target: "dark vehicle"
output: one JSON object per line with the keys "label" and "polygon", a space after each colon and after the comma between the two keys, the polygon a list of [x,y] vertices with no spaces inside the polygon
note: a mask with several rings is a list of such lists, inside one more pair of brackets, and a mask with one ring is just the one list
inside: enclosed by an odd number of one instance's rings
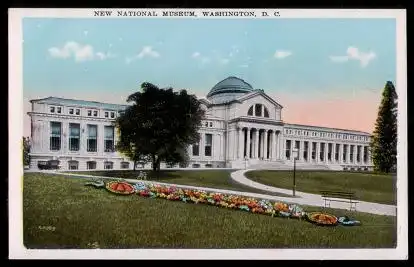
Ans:
{"label": "dark vehicle", "polygon": [[51,160],[47,161],[39,161],[38,164],[38,168],[41,170],[48,170],[59,169],[59,163],[61,163],[57,160]]}

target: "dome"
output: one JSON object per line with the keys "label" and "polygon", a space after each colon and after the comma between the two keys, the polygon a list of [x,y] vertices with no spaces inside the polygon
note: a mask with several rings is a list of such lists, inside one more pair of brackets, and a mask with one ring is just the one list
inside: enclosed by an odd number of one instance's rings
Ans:
{"label": "dome", "polygon": [[242,95],[249,93],[254,91],[253,87],[248,83],[241,79],[233,76],[231,76],[216,84],[210,91],[207,95],[207,98],[213,103],[223,103],[231,101]]}

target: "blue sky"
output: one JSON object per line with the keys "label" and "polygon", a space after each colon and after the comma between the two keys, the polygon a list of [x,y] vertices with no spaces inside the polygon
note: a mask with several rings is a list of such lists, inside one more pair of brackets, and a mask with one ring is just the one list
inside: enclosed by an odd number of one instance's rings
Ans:
{"label": "blue sky", "polygon": [[[386,80],[395,80],[395,21],[390,19],[280,19],[276,20],[258,19],[244,20],[156,19],[24,19],[24,91],[33,93],[47,89],[54,89],[84,92],[84,90],[132,92],[145,80],[163,86],[173,86],[179,88],[187,88],[206,94],[215,83],[231,75],[240,76],[255,87],[264,89],[268,92],[283,90],[294,90],[298,92],[335,88],[345,90],[350,87],[361,88],[372,86],[382,86]],[[356,58],[345,61],[348,47],[354,47],[357,53]],[[79,60],[85,57],[84,61],[76,61],[70,52],[80,50]],[[366,66],[361,65],[360,55],[368,57]],[[63,49],[71,41],[73,49]],[[88,49],[82,50],[87,45],[91,46],[92,52]],[[144,50],[143,58],[136,57]],[[278,50],[281,58],[274,57]],[[100,53],[101,57],[109,56],[103,60],[96,53]],[[56,53],[50,52],[54,46]],[[64,58],[65,50],[69,57]]]}
{"label": "blue sky", "polygon": [[[325,101],[332,103],[332,98],[342,98],[349,102],[363,97],[372,102],[371,118],[364,124],[373,124],[378,98],[387,80],[396,81],[396,62],[395,19],[184,19],[65,19],[25,18],[23,22],[23,56],[24,100],[52,95],[117,103],[124,103],[127,96],[137,90],[142,82],[150,82],[162,87],[171,86],[177,89],[185,88],[200,96],[206,95],[217,82],[229,76],[237,76],[249,82],[253,87],[263,89],[285,107],[290,106],[289,112],[293,112],[295,101],[306,101],[311,98],[325,97]],[[302,118],[298,115],[296,123],[300,123]]]}

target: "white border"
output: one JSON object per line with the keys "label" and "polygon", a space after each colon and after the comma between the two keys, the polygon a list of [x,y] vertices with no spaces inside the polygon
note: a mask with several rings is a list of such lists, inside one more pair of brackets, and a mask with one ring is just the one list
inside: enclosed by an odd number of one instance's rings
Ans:
{"label": "white border", "polygon": [[[407,152],[407,118],[406,114],[407,102],[406,98],[407,86],[406,80],[407,74],[406,49],[406,11],[402,9],[386,10],[371,10],[327,9],[323,10],[311,9],[250,9],[258,15],[250,19],[265,18],[271,19],[286,18],[396,18],[396,45],[397,53],[396,62],[397,68],[396,87],[398,95],[398,163],[397,170],[398,176],[397,191],[397,249],[391,249],[237,249],[218,250],[214,249],[198,249],[186,250],[174,249],[104,250],[100,249],[96,250],[28,250],[23,246],[22,195],[23,166],[21,153],[23,130],[23,115],[22,22],[23,17],[53,18],[92,18],[96,19],[109,17],[93,17],[94,11],[99,9],[9,9],[9,156],[9,258],[16,259],[141,259],[315,259],[319,260],[338,259],[408,259],[408,237]],[[229,9],[193,9],[200,19],[202,11],[237,11]],[[279,11],[280,17],[260,17],[262,11],[272,12]],[[188,9],[146,9],[157,11],[191,11]],[[122,17],[113,16],[109,18],[149,19],[151,17]],[[246,19],[250,17],[238,17],[224,17],[230,19]],[[208,19],[215,19],[223,17],[204,17]],[[145,9],[132,9],[137,12]],[[125,11],[130,9],[115,9]]]}

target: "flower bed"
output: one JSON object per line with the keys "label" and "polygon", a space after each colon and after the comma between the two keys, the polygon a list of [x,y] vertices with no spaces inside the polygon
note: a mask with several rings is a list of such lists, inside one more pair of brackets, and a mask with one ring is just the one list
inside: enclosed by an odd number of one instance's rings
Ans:
{"label": "flower bed", "polygon": [[330,226],[334,226],[337,225],[338,221],[337,217],[336,217],[333,215],[325,213],[317,212],[311,212],[313,213],[308,213],[306,217],[311,222],[320,225]]}
{"label": "flower bed", "polygon": [[360,225],[360,221],[352,221],[346,217],[339,217],[340,219],[333,215],[319,212],[306,213],[301,207],[295,204],[290,204],[279,202],[273,202],[266,200],[261,200],[235,195],[230,195],[214,192],[210,192],[178,188],[173,186],[163,186],[163,185],[139,182],[133,185],[122,181],[113,181],[105,183],[105,188],[111,192],[118,194],[127,195],[135,193],[143,197],[158,198],[162,198],[174,201],[179,201],[196,204],[200,203],[249,212],[253,213],[266,215],[300,219],[304,218],[308,221],[320,225],[328,225],[332,226],[339,225]]}
{"label": "flower bed", "polygon": [[113,181],[105,184],[105,188],[109,191],[113,193],[124,195],[129,195],[135,193],[135,191],[134,187],[130,184],[126,182],[123,182]]}

